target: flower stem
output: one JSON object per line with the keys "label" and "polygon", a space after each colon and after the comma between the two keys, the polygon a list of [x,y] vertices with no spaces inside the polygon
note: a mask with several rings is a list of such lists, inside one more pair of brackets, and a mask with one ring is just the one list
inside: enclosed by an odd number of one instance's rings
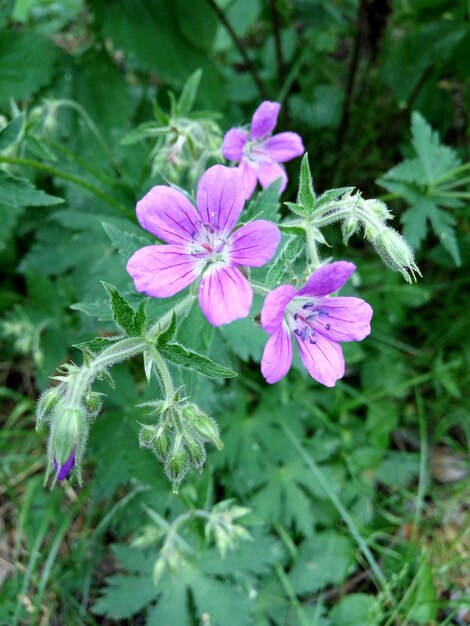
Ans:
{"label": "flower stem", "polygon": [[321,262],[318,254],[317,247],[315,239],[313,235],[313,229],[308,223],[306,230],[307,249],[308,255],[310,261],[309,266],[310,269],[316,269],[320,266]]}
{"label": "flower stem", "polygon": [[164,396],[167,400],[172,401],[175,395],[175,391],[168,367],[161,355],[155,347],[149,343],[147,348],[151,354],[153,359],[156,372],[161,385]]}
{"label": "flower stem", "polygon": [[270,289],[259,283],[250,280],[250,284],[254,292],[260,295],[264,296],[270,293]]}

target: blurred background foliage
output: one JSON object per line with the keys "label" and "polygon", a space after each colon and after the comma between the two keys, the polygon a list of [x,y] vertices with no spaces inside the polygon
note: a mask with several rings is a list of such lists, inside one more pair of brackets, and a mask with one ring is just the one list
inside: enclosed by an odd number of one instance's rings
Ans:
{"label": "blurred background foliage", "polygon": [[[468,105],[469,13],[465,0],[243,0],[1,0],[0,5],[0,315],[0,473],[0,624],[68,626],[107,624],[162,626],[282,626],[444,625],[470,623],[469,529],[469,316]],[[116,331],[100,279],[114,284],[136,304],[139,300],[125,271],[125,259],[146,237],[134,218],[135,201],[153,185],[167,181],[192,188],[204,169],[218,159],[223,131],[247,122],[263,98],[283,102],[279,129],[300,132],[309,153],[316,191],[351,185],[388,202],[414,248],[424,279],[410,287],[383,266],[359,238],[346,250],[337,231],[326,232],[334,257],[354,260],[360,270],[349,294],[359,294],[374,306],[373,333],[363,344],[345,346],[348,374],[332,391],[323,388],[297,370],[272,388],[263,384],[258,365],[266,337],[263,331],[245,320],[214,331],[194,310],[180,331],[187,343],[241,372],[236,380],[209,386],[192,374],[184,379],[195,399],[219,420],[225,445],[223,452],[210,452],[205,472],[189,474],[176,497],[155,458],[137,444],[138,421],[147,419],[145,409],[135,406],[153,398],[139,362],[115,367],[116,393],[102,382],[106,409],[91,430],[83,490],[70,483],[49,492],[42,485],[46,461],[46,434],[34,431],[34,402],[62,361],[81,358],[73,344]],[[288,163],[290,183],[282,201],[295,199],[299,162]],[[147,310],[156,317],[169,304],[153,301]]]}

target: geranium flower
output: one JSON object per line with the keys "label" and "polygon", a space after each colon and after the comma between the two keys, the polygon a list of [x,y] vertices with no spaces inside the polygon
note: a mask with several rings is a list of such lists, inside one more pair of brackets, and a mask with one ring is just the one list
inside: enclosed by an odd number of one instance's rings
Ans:
{"label": "geranium flower", "polygon": [[137,251],[127,263],[127,270],[134,280],[137,291],[159,298],[172,296],[182,290],[202,275],[199,290],[199,303],[204,314],[210,323],[217,326],[249,315],[253,294],[248,282],[238,266],[259,267],[268,262],[274,255],[280,240],[280,230],[273,224],[265,220],[256,220],[233,231],[244,206],[245,195],[242,177],[238,169],[215,165],[202,176],[198,186],[195,209],[183,193],[169,186],[154,186],[137,205],[137,216],[141,226],[167,244],[147,246]]}
{"label": "geranium flower", "polygon": [[241,128],[235,128],[228,131],[225,136],[222,147],[222,154],[227,159],[240,162],[238,168],[242,172],[245,186],[245,191],[247,200],[253,194],[258,180],[263,188],[267,187],[278,178],[282,178],[281,193],[285,188],[288,180],[285,170],[279,163],[283,163],[303,154],[304,148],[301,137],[297,133],[291,132],[283,132],[272,136],[272,132],[276,124],[281,105],[276,102],[264,101],[257,109],[253,116],[249,132]]}
{"label": "geranium flower", "polygon": [[355,265],[348,262],[340,261],[322,266],[312,274],[304,286],[299,290],[290,285],[281,285],[267,295],[261,313],[261,325],[271,335],[265,347],[261,365],[262,373],[268,383],[275,383],[285,376],[289,370],[292,362],[292,336],[297,340],[302,361],[309,374],[317,381],[329,387],[333,386],[344,374],[345,365],[342,350],[338,342],[360,341],[370,334],[370,321],[374,311],[364,300],[353,297],[328,297],[334,292],[341,288],[355,270]]}

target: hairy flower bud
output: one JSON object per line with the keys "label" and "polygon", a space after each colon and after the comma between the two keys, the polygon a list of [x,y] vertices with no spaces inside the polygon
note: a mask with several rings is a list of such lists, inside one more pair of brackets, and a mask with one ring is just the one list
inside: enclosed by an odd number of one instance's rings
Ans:
{"label": "hairy flower bud", "polygon": [[182,413],[199,437],[204,441],[206,441],[216,446],[220,451],[223,447],[223,443],[220,437],[220,432],[217,424],[214,419],[205,414],[194,404],[189,404],[183,407]]}
{"label": "hairy flower bud", "polygon": [[169,452],[171,445],[171,440],[164,428],[161,425],[157,430],[155,437],[152,443],[152,447],[155,454],[160,461],[165,462]]}
{"label": "hairy flower bud", "polygon": [[197,437],[192,436],[189,432],[183,432],[183,439],[185,448],[188,455],[189,461],[196,469],[202,469],[204,465],[206,458],[206,454],[203,442]]}
{"label": "hairy flower bud", "polygon": [[102,394],[98,392],[94,392],[90,391],[85,398],[85,405],[91,417],[96,417],[99,413],[101,409],[102,405]]}
{"label": "hairy flower bud", "polygon": [[36,406],[37,428],[41,426],[43,421],[49,419],[53,413],[54,409],[62,396],[62,390],[61,386],[47,389],[40,397]]}
{"label": "hairy flower bud", "polygon": [[175,438],[173,445],[167,457],[165,464],[165,470],[168,477],[172,484],[174,493],[177,493],[179,484],[186,474],[188,467],[188,456],[183,443],[182,437],[179,433]]}
{"label": "hairy flower bud", "polygon": [[385,227],[373,240],[374,247],[383,261],[390,269],[401,272],[404,278],[409,282],[416,280],[415,273],[421,276],[419,269],[415,263],[413,251],[407,242],[398,232],[391,228]]}
{"label": "hairy flower bud", "polygon": [[49,471],[53,467],[55,471],[56,480],[62,480],[68,477],[75,465],[79,464],[85,444],[88,431],[88,424],[85,410],[80,407],[76,408],[64,408],[61,402],[56,407],[54,414],[51,419],[51,432],[49,442]]}

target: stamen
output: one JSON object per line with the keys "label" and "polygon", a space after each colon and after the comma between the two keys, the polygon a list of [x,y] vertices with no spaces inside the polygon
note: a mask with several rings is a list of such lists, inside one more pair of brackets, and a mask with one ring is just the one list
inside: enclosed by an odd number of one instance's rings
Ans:
{"label": "stamen", "polygon": [[304,309],[306,309],[314,306],[314,303],[312,302],[308,302],[306,303],[301,307]]}
{"label": "stamen", "polygon": [[325,328],[326,330],[330,330],[331,326],[330,323],[327,323],[325,326]]}

